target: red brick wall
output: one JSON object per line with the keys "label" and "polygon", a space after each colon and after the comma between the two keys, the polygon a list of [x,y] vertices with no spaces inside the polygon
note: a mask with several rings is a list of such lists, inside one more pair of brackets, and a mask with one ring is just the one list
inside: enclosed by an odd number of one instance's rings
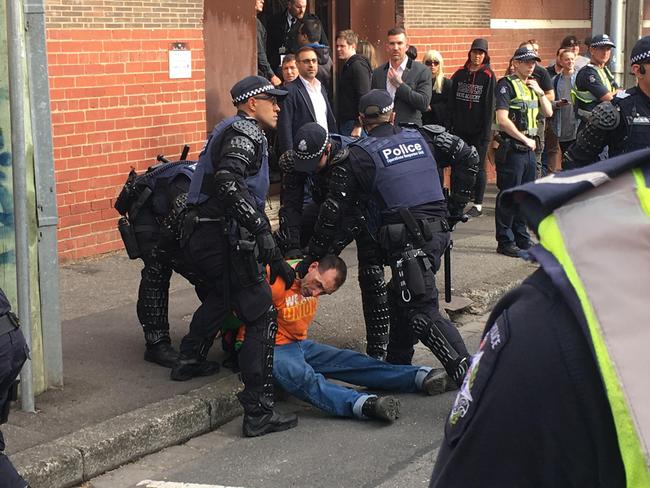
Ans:
{"label": "red brick wall", "polygon": [[[56,181],[59,217],[58,235],[60,259],[66,261],[121,248],[122,244],[116,229],[117,214],[113,209],[113,202],[131,167],[141,170],[153,163],[157,153],[177,157],[183,144],[191,144],[190,157],[196,157],[204,141],[206,133],[205,108],[205,84],[202,23],[202,3],[188,0],[161,0],[144,7],[145,2],[129,0],[107,0],[70,3],[64,0],[48,2],[47,21],[47,40]],[[185,42],[192,51],[192,79],[168,79],[168,51],[172,42]]]}

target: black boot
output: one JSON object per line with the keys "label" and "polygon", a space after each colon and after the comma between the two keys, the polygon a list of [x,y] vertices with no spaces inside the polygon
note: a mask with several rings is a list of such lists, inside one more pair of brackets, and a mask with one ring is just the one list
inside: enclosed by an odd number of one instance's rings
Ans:
{"label": "black boot", "polygon": [[209,376],[218,373],[220,368],[219,363],[214,361],[208,361],[202,358],[191,358],[181,354],[172,369],[170,375],[170,379],[177,381],[186,381],[192,378],[202,376]]}
{"label": "black boot", "polygon": [[400,410],[401,404],[398,398],[391,396],[378,397],[376,396],[369,396],[362,406],[362,414],[367,417],[392,422],[400,417]]}
{"label": "black boot", "polygon": [[455,383],[459,388],[462,386],[464,379],[471,362],[471,357],[458,357],[456,361],[449,365],[446,369],[449,376]]}
{"label": "black boot", "polygon": [[283,431],[296,427],[298,422],[297,416],[291,413],[285,414],[279,412],[273,409],[259,415],[253,415],[245,414],[243,420],[243,434],[247,437],[254,437],[264,435],[269,433]]}
{"label": "black boot", "polygon": [[144,358],[146,361],[158,364],[164,367],[170,368],[174,366],[178,359],[178,352],[171,346],[171,339],[167,330],[149,330],[145,329],[144,334],[145,335],[146,349],[144,354]]}

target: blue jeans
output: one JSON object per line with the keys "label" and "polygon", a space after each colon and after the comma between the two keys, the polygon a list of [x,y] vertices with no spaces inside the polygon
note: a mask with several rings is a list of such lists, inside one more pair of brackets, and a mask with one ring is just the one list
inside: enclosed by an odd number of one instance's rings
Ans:
{"label": "blue jeans", "polygon": [[307,340],[276,346],[274,354],[273,374],[276,381],[287,392],[333,415],[339,416],[364,418],[361,412],[361,407],[369,395],[328,381],[326,377],[373,389],[406,392],[414,392],[421,389],[422,381],[431,368],[406,365],[395,365],[380,361],[355,351],[341,349]]}
{"label": "blue jeans", "polygon": [[500,192],[497,196],[495,212],[496,239],[499,244],[515,243],[519,244],[528,242],[530,238],[526,226],[526,222],[518,212],[513,213],[501,205],[500,197],[503,191],[525,183],[535,181],[536,164],[535,153],[531,150],[523,152],[512,149],[508,153],[505,161],[496,167],[497,179],[497,186]]}

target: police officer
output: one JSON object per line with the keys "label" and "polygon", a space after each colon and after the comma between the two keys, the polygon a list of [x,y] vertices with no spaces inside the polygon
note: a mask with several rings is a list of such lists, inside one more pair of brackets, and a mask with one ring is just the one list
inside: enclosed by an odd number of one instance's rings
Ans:
{"label": "police officer", "polygon": [[273,306],[270,288],[264,277],[264,267],[269,264],[271,284],[280,275],[290,287],[296,274],[282,257],[271,234],[270,224],[264,212],[265,201],[269,185],[267,140],[263,131],[276,128],[279,109],[278,98],[286,95],[286,91],[275,89],[268,80],[258,76],[249,76],[235,84],[230,92],[238,114],[220,122],[213,130],[199,156],[198,164],[191,181],[187,199],[188,209],[184,217],[180,236],[184,257],[211,288],[192,317],[189,333],[181,341],[179,360],[171,372],[171,378],[180,381],[217,372],[218,363],[206,360],[207,353],[219,329],[232,308],[247,326],[246,338],[239,353],[239,362],[244,389],[238,396],[244,410],[243,432],[247,436],[256,436],[293,427],[298,423],[295,415],[280,415],[274,409],[272,370],[277,312]]}
{"label": "police officer", "polygon": [[[434,275],[440,265],[440,257],[449,243],[449,229],[447,221],[447,208],[436,163],[428,142],[417,129],[394,127],[393,98],[384,90],[372,90],[361,98],[359,108],[362,123],[369,136],[348,146],[349,154],[332,169],[327,198],[321,207],[315,232],[309,244],[309,255],[297,266],[300,275],[310,263],[327,253],[337,234],[337,224],[352,206],[361,206],[366,218],[370,235],[376,243],[374,265],[383,272],[383,264],[392,266],[393,279],[389,285],[389,303],[391,315],[387,361],[397,364],[411,364],[414,342],[422,341],[442,363],[450,377],[458,382],[465,372],[468,354],[462,339],[454,326],[439,314]],[[460,139],[434,126],[422,132],[430,134],[431,145],[449,160],[461,161],[468,166],[475,178],[478,163],[477,152]],[[474,178],[470,178],[463,192],[465,205],[471,195]]]}
{"label": "police officer", "polygon": [[497,252],[510,257],[518,257],[521,249],[529,249],[531,242],[525,224],[520,216],[513,214],[500,205],[499,198],[502,192],[517,185],[534,180],[536,169],[535,155],[538,113],[549,118],[552,114],[552,107],[536,80],[531,77],[537,62],[541,61],[535,52],[527,46],[516,49],[513,58],[514,73],[501,79],[497,84],[496,105],[496,119],[502,141],[495,156],[496,164],[498,194],[495,213],[496,239],[498,243]]}
{"label": "police officer", "polygon": [[[173,367],[178,358],[178,354],[172,346],[169,333],[168,310],[169,285],[173,269],[187,276],[186,271],[174,257],[176,251],[160,244],[165,221],[172,209],[173,202],[182,194],[187,193],[191,176],[196,165],[194,161],[178,161],[153,165],[145,174],[137,175],[133,169],[115,203],[115,207],[122,216],[117,224],[127,252],[131,259],[141,258],[144,264],[138,291],[137,314],[144,333],[146,346],[144,360],[169,368]],[[165,242],[175,243],[174,239],[165,239]]]}
{"label": "police officer", "polygon": [[[298,130],[294,139],[293,148],[283,155],[283,198],[280,213],[280,227],[277,238],[279,245],[286,250],[285,257],[302,257],[302,248],[307,246],[312,236],[321,206],[326,199],[333,170],[348,154],[347,147],[354,139],[329,133],[317,123],[308,123]],[[351,205],[343,220],[337,227],[336,235],[328,252],[338,255],[354,238],[356,244],[359,267],[358,276],[362,299],[362,305],[366,329],[366,354],[382,361],[386,359],[390,321],[387,290],[381,261],[375,241],[369,233],[365,220],[357,205]],[[309,203],[303,204],[306,196],[310,197]]]}
{"label": "police officer", "polygon": [[600,102],[611,101],[616,94],[619,87],[607,65],[611,57],[612,48],[616,47],[607,34],[601,34],[593,37],[589,46],[590,62],[578,71],[572,95],[575,104],[576,114],[581,120],[579,131],[583,128],[591,112]]}
{"label": "police officer", "polygon": [[637,80],[638,85],[623,92],[618,92],[612,100],[600,103],[592,112],[584,129],[578,135],[576,141],[563,156],[563,169],[571,169],[593,163],[604,148],[608,146],[609,155],[612,156],[650,146],[650,74],[648,66],[650,62],[650,35],[638,40],[632,50],[630,59],[631,69]]}
{"label": "police officer", "polygon": [[[8,299],[0,288],[0,424],[7,423],[11,401],[16,399],[17,387],[16,379],[28,357],[29,350],[21,331],[20,332],[18,318],[12,313]],[[4,452],[5,444],[2,432],[0,432],[0,488],[27,488],[27,483],[16,471],[14,467]]]}
{"label": "police officer", "polygon": [[445,425],[445,433],[430,486],[450,488],[479,486],[592,487],[650,487],[650,457],[647,452],[650,429],[647,374],[650,370],[648,312],[650,241],[650,149],[641,150],[575,170],[570,176],[560,173],[514,189],[506,193],[503,204],[518,202],[531,227],[535,229],[541,241],[529,253],[542,267],[498,303],[486,323],[484,336]]}

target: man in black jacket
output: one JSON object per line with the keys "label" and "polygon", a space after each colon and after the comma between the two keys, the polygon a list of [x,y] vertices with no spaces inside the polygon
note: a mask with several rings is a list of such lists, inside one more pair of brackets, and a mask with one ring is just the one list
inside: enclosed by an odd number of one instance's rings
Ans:
{"label": "man in black jacket", "polygon": [[322,34],[322,23],[317,19],[308,18],[303,20],[300,24],[298,34],[298,43],[300,47],[307,46],[313,48],[317,55],[318,59],[318,68],[317,77],[320,82],[327,88],[328,94],[332,94],[332,72],[333,62],[330,55],[330,48],[326,45],[320,44],[319,40]]}
{"label": "man in black jacket", "polygon": [[[269,21],[267,27],[268,32],[267,47],[267,55],[271,66],[279,76],[282,57],[287,54],[294,54],[299,50],[298,37],[299,22],[310,18],[318,20],[316,16],[306,12],[307,0],[289,0],[287,4],[287,9],[272,17]],[[328,39],[323,31],[318,42],[323,45],[328,45]]]}
{"label": "man in black jacket", "polygon": [[421,63],[412,60],[405,54],[409,46],[406,31],[402,28],[396,27],[388,30],[386,47],[390,58],[388,62],[372,72],[371,89],[387,90],[394,101],[395,120],[398,125],[405,124],[414,124],[418,126],[422,126],[422,115],[429,107],[432,94],[432,77],[430,69]]}
{"label": "man in black jacket", "polygon": [[[267,32],[265,27],[258,16],[256,20],[257,28],[257,59],[258,75],[270,80],[274,86],[278,86],[283,82],[275,73],[269,63],[266,52]],[[264,4],[264,0],[256,0],[255,9],[258,14],[262,12]]]}
{"label": "man in black jacket", "polygon": [[467,214],[471,217],[479,217],[482,213],[482,205],[486,184],[485,159],[491,136],[492,123],[494,112],[494,92],[496,84],[496,77],[490,66],[490,60],[487,40],[479,38],[472,42],[465,65],[454,73],[452,77],[452,87],[449,107],[452,123],[451,132],[470,144],[475,146],[480,157],[479,168],[474,190],[473,206]]}
{"label": "man in black jacket", "polygon": [[339,134],[347,136],[351,135],[355,124],[359,133],[361,129],[360,124],[356,124],[358,117],[358,107],[360,98],[370,90],[370,85],[372,70],[368,61],[365,57],[356,54],[356,48],[358,41],[358,35],[352,30],[339,31],[336,40],[336,51],[337,57],[342,64],[337,83],[337,95],[336,114],[339,125]]}

